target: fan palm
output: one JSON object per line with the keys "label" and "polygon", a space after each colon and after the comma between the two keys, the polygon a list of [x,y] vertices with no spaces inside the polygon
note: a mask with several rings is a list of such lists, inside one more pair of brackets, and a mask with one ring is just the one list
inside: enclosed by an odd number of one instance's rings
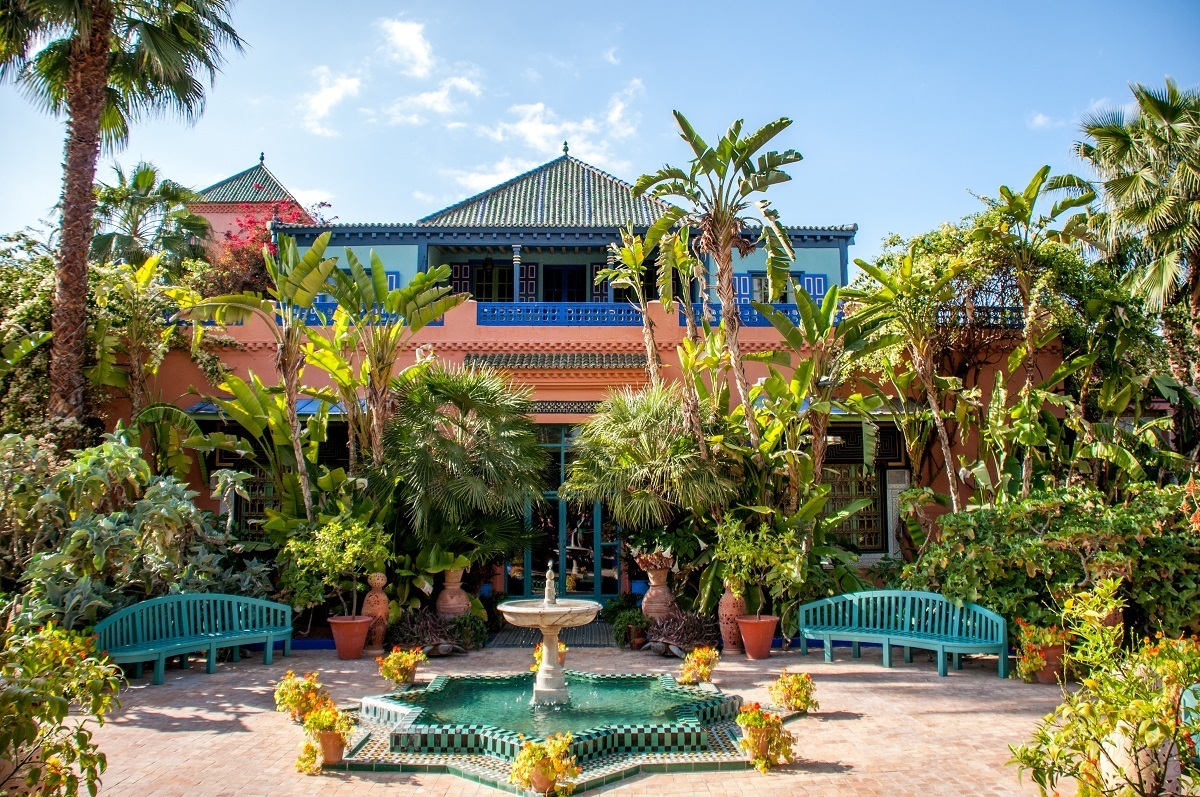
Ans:
{"label": "fan palm", "polygon": [[[683,114],[674,112],[683,139],[689,144],[694,156],[687,169],[669,166],[638,178],[632,191],[635,197],[648,192],[656,197],[681,199],[689,209],[673,208],[668,215],[697,229],[700,234],[695,244],[699,252],[712,257],[716,264],[716,284],[738,396],[743,405],[749,407],[749,386],[743,364],[739,338],[740,320],[733,273],[733,249],[744,255],[754,251],[759,243],[743,235],[749,227],[761,225],[760,239],[772,244],[772,250],[791,254],[791,241],[778,223],[778,216],[765,199],[753,199],[772,186],[792,179],[782,168],[803,158],[796,150],[762,152],[772,139],[791,124],[791,119],[781,118],[743,136],[743,120],[736,120],[712,148],[699,136]],[[772,301],[778,296],[789,267],[774,256],[768,260],[768,277]],[[752,412],[746,412],[747,430],[755,448],[760,436]],[[758,212],[758,219],[748,217],[752,205]]]}
{"label": "fan palm", "polygon": [[615,521],[628,530],[639,530],[670,525],[682,513],[704,514],[722,506],[733,497],[735,490],[724,464],[704,457],[684,415],[679,387],[660,383],[636,392],[628,389],[613,393],[599,406],[592,418],[582,425],[573,445],[575,459],[558,495],[579,503],[606,502]]}
{"label": "fan palm", "polygon": [[135,267],[140,266],[154,253],[160,253],[163,266],[170,270],[177,270],[182,259],[203,256],[204,240],[209,236],[210,226],[206,219],[189,211],[185,203],[194,200],[196,195],[184,186],[167,179],[162,179],[156,166],[141,161],[128,176],[119,165],[114,166],[116,180],[112,185],[100,183],[96,186],[97,205],[96,210],[97,232],[91,242],[91,259],[99,261],[123,261]]}
{"label": "fan palm", "polygon": [[528,536],[523,523],[526,503],[540,501],[548,456],[538,443],[529,388],[515,388],[496,370],[465,368],[432,363],[409,370],[395,380],[394,413],[385,430],[382,463],[378,471],[417,536],[426,547],[436,544],[441,550],[466,556],[477,563],[524,546]]}
{"label": "fan palm", "polygon": [[[1086,139],[1075,146],[1076,154],[1092,166],[1097,175],[1111,240],[1120,241],[1123,233],[1139,235],[1151,255],[1134,276],[1133,284],[1152,310],[1159,310],[1182,299],[1188,302],[1193,336],[1200,336],[1200,91],[1182,89],[1170,78],[1162,89],[1134,83],[1131,87],[1137,107],[1132,113],[1119,109],[1102,110],[1085,117],[1081,127]],[[1192,380],[1200,380],[1200,369],[1193,367]]]}
{"label": "fan palm", "polygon": [[222,47],[240,48],[242,43],[228,20],[232,0],[58,0],[3,0],[0,4],[0,80],[13,81],[36,105],[67,120],[57,281],[53,314],[50,415],[80,421],[83,414],[87,336],[88,256],[94,223],[96,166],[102,144],[113,147],[126,141],[131,122],[162,113],[179,113],[191,122],[202,112],[205,98],[202,77],[212,79],[220,66]]}

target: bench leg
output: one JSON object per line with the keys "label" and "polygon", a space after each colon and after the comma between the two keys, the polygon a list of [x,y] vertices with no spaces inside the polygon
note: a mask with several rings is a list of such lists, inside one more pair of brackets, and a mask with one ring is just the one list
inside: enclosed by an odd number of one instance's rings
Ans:
{"label": "bench leg", "polygon": [[231,647],[231,660],[234,662],[239,662],[241,657],[241,650],[239,645],[236,644]]}
{"label": "bench leg", "polygon": [[913,662],[913,658],[912,651],[911,647],[905,646],[903,649],[904,659],[905,663],[911,664]]}
{"label": "bench leg", "polygon": [[265,665],[269,665],[273,663],[274,655],[274,647],[275,641],[273,637],[268,637],[264,647],[264,655],[263,662]]}
{"label": "bench leg", "polygon": [[885,639],[882,649],[882,663],[885,668],[892,668],[891,649],[890,643]]}
{"label": "bench leg", "polygon": [[181,669],[188,669],[191,667],[190,658],[189,659],[190,654],[182,654],[179,658],[179,665]]}
{"label": "bench leg", "polygon": [[162,685],[165,681],[165,667],[166,659],[165,655],[160,655],[154,664],[153,685]]}
{"label": "bench leg", "polygon": [[137,662],[134,666],[134,677],[140,679],[143,675],[143,662]]}
{"label": "bench leg", "polygon": [[803,656],[808,654],[808,641],[806,637],[801,632],[800,641],[800,652]]}
{"label": "bench leg", "polygon": [[824,660],[827,662],[833,662],[833,646],[831,637],[826,636],[823,638],[824,656]]}
{"label": "bench leg", "polygon": [[962,670],[962,653],[953,653],[953,665],[955,670]]}
{"label": "bench leg", "polygon": [[209,647],[207,652],[206,671],[209,674],[215,674],[217,669],[217,646],[214,644]]}
{"label": "bench leg", "polygon": [[1008,652],[1006,649],[1000,651],[998,658],[998,673],[999,677],[1007,679],[1009,676],[1009,659]]}
{"label": "bench leg", "polygon": [[283,640],[283,656],[287,657],[291,655],[291,645],[292,641],[290,637],[288,637]]}
{"label": "bench leg", "polygon": [[938,675],[942,677],[948,676],[947,654],[944,649],[939,648],[937,651],[938,667]]}
{"label": "bench leg", "polygon": [[854,658],[860,658],[861,656],[860,643],[856,641],[852,643],[852,654]]}

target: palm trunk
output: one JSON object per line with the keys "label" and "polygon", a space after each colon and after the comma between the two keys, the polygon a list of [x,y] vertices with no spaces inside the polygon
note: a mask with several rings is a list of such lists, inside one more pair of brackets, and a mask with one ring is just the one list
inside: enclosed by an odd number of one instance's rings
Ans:
{"label": "palm trunk", "polygon": [[298,400],[298,382],[302,359],[298,356],[288,356],[288,346],[286,337],[279,345],[276,361],[276,365],[282,376],[284,383],[285,400],[287,417],[291,432],[293,453],[296,461],[296,470],[305,509],[306,518],[310,523],[313,519],[313,501],[306,458],[304,454],[297,408]]}
{"label": "palm trunk", "polygon": [[[700,402],[693,375],[684,373],[682,380],[684,384],[684,394],[683,411],[686,419],[696,439],[702,458],[708,460],[708,447],[700,417]],[[697,348],[701,343],[701,337],[690,295],[680,298],[679,305],[685,319],[687,339]],[[687,285],[686,275],[681,275],[685,277],[684,284]]]}
{"label": "palm trunk", "polygon": [[929,363],[913,364],[918,367],[918,371],[925,389],[926,398],[933,420],[944,460],[944,466],[947,478],[952,511],[956,513],[960,511],[957,483],[953,462],[949,438],[941,413],[941,408],[936,389],[929,371]]}
{"label": "palm trunk", "polygon": [[384,429],[388,414],[389,388],[387,376],[380,380],[373,372],[368,378],[367,393],[367,410],[370,415],[370,433],[372,461],[374,465],[381,465],[383,460],[383,447]]}
{"label": "palm trunk", "polygon": [[760,435],[754,411],[749,398],[749,386],[745,372],[739,340],[740,318],[733,281],[732,251],[729,246],[722,245],[715,256],[717,260],[717,285],[718,297],[722,306],[722,319],[726,332],[726,343],[730,356],[730,362],[739,399],[745,410],[746,424],[752,446],[757,449],[760,442]]}
{"label": "palm trunk", "polygon": [[107,95],[110,38],[114,15],[108,2],[93,0],[91,7],[91,26],[87,38],[76,37],[71,43],[66,90],[68,117],[62,198],[62,223],[52,321],[49,412],[50,417],[73,422],[74,429],[65,429],[64,447],[69,448],[81,442],[86,382],[84,370],[87,346],[88,253],[92,237],[95,200],[93,188],[101,143],[101,120]]}
{"label": "palm trunk", "polygon": [[[1035,328],[1034,323],[1035,305],[1031,297],[1027,308],[1024,329],[1025,363],[1024,362],[1025,381],[1022,391],[1023,398],[1027,399],[1032,392],[1033,386],[1036,353],[1034,349]],[[1031,493],[1033,470],[1033,452],[1032,447],[1026,446],[1022,466],[1022,499],[1027,499]]]}
{"label": "palm trunk", "polygon": [[[1191,319],[1192,342],[1193,346],[1200,346],[1200,251],[1194,251],[1189,253],[1187,258],[1189,270],[1188,284],[1189,290],[1189,307]],[[1200,386],[1200,358],[1191,358],[1190,378],[1193,386]]]}
{"label": "palm trunk", "polygon": [[808,415],[810,431],[812,436],[812,452],[813,482],[816,486],[822,483],[822,477],[823,463],[827,449],[827,443],[828,415],[824,413],[817,413],[809,411]]}

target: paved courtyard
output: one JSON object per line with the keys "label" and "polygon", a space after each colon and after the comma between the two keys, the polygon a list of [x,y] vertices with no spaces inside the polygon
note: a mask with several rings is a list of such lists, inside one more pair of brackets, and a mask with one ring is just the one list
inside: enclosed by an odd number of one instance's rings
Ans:
{"label": "paved courtyard", "polygon": [[[821,710],[788,725],[798,738],[796,763],[763,776],[756,772],[641,775],[587,794],[668,797],[675,795],[922,795],[1034,795],[1037,790],[1007,765],[1009,744],[1026,740],[1035,721],[1057,703],[1058,688],[997,679],[994,659],[967,660],[962,671],[938,678],[930,655],[917,652],[910,666],[898,654],[890,671],[879,666],[879,649],[865,649],[859,661],[839,647],[835,663],[825,664],[819,650],[806,656],[778,650],[768,662],[748,662],[744,656],[729,656],[717,669],[713,681],[725,691],[767,703],[766,685],[784,667],[813,675]],[[338,702],[387,691],[373,661],[340,662],[331,651],[304,651],[265,667],[259,657],[220,665],[217,674],[208,676],[199,660],[189,670],[169,669],[165,686],[150,686],[148,677],[136,680],[123,693],[124,706],[96,735],[109,760],[101,795],[239,795],[351,795],[380,793],[460,797],[501,794],[496,790],[447,775],[391,773],[343,773],[309,777],[296,773],[293,763],[302,741],[302,731],[273,708],[273,685],[289,667],[299,672],[318,670]],[[676,669],[680,661],[613,648],[572,650],[567,666],[599,672],[658,672]],[[420,675],[519,672],[531,662],[528,650],[492,648],[463,657],[430,660]]]}

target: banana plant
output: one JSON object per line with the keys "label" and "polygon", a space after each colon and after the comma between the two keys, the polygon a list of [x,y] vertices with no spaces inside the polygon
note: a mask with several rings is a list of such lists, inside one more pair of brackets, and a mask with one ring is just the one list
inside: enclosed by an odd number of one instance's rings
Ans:
{"label": "banana plant", "polygon": [[362,356],[366,404],[370,422],[370,447],[373,464],[378,465],[382,463],[384,430],[392,409],[389,392],[394,369],[405,346],[417,332],[469,298],[468,293],[453,293],[448,282],[452,269],[447,264],[416,274],[406,286],[388,289],[386,268],[374,249],[370,253],[370,268],[366,268],[350,248],[345,248],[346,270],[333,270],[331,293],[352,326],[357,350]]}
{"label": "banana plant", "polygon": [[308,317],[318,296],[328,289],[329,280],[336,270],[336,258],[323,258],[332,233],[321,233],[305,252],[301,253],[293,236],[280,235],[276,255],[269,246],[263,249],[264,262],[272,284],[267,296],[252,291],[206,298],[186,289],[173,289],[170,295],[178,302],[180,317],[193,321],[196,338],[203,333],[203,321],[222,325],[241,322],[255,316],[264,321],[276,344],[276,367],[282,377],[287,422],[290,428],[296,470],[307,520],[313,521],[313,497],[306,459],[302,450],[302,436],[297,410],[301,378],[304,366],[303,345],[308,339],[306,331]]}
{"label": "banana plant", "polygon": [[6,344],[0,351],[0,379],[6,376],[23,360],[51,339],[53,333],[46,330],[23,335]]}
{"label": "banana plant", "polygon": [[[662,363],[656,344],[654,320],[650,313],[647,286],[647,257],[658,244],[672,220],[665,216],[649,228],[644,239],[634,233],[632,223],[619,231],[620,242],[609,243],[609,251],[613,258],[613,265],[598,270],[594,280],[597,285],[607,282],[613,287],[628,290],[642,319],[642,333],[647,362],[647,373],[651,384],[657,386],[662,384]],[[663,273],[660,268],[659,275],[660,282]]]}
{"label": "banana plant", "polygon": [[349,316],[342,307],[337,307],[329,334],[309,328],[307,332],[309,340],[304,349],[306,363],[323,371],[328,375],[343,411],[348,430],[349,470],[352,475],[358,472],[360,453],[370,452],[370,418],[363,405],[361,395],[367,388],[366,363],[355,364],[354,356],[357,345],[357,333],[349,324]]}

